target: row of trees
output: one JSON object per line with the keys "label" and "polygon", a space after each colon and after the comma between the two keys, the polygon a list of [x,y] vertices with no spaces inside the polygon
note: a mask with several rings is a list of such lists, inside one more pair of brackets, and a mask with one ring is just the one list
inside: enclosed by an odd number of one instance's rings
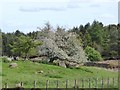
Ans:
{"label": "row of trees", "polygon": [[11,57],[9,56],[18,56],[22,57],[27,58],[31,55],[35,55],[37,54],[36,47],[43,44],[41,43],[43,42],[39,42],[36,40],[35,39],[36,32],[31,33],[31,32],[27,34],[23,34],[25,33],[19,31],[18,29],[15,33],[6,33],[8,34],[2,33],[2,42],[3,40],[2,45],[3,43],[2,48],[3,48],[2,53],[3,55]]}
{"label": "row of trees", "polygon": [[[120,31],[120,25],[115,25],[113,24],[105,26],[100,22],[94,20],[92,24],[88,23],[85,26],[81,25],[78,27],[74,27],[71,29],[67,31],[69,32],[73,32],[77,34],[77,38],[81,44],[88,55],[89,59],[93,61],[93,57],[91,54],[93,51],[93,55],[94,53],[99,61],[101,59],[101,55],[104,59],[107,59],[120,58],[119,55],[119,51],[120,45],[119,47],[120,39],[118,34]],[[36,38],[39,31],[33,32],[27,33],[29,34],[24,34],[24,33],[17,30],[16,32],[10,33],[6,33],[2,32],[2,55],[11,56],[21,56],[28,57],[28,56],[37,54],[35,48],[40,45],[41,45],[41,42],[37,42]],[[44,28],[46,30],[50,30],[51,27],[49,23],[48,22]],[[65,30],[64,28],[63,30]]]}
{"label": "row of trees", "polygon": [[110,25],[104,26],[101,22],[95,21],[90,25],[90,23],[87,23],[85,26],[81,25],[79,27],[75,27],[69,31],[74,32],[78,34],[80,39],[82,40],[83,47],[86,48],[88,46],[89,46],[100,52],[100,53],[102,56],[103,57],[106,59],[120,58],[119,55],[119,47],[120,39],[118,33],[119,35],[120,30],[120,26],[119,24],[117,25],[112,24]]}

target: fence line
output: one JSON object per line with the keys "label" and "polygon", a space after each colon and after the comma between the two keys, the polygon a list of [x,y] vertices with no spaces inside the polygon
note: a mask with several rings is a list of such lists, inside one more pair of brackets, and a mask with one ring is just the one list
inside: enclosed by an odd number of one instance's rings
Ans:
{"label": "fence line", "polygon": [[[72,81],[71,83],[69,79],[69,83],[67,79],[64,83],[60,83],[60,80],[56,80],[55,85],[56,86],[52,88],[61,88],[60,85],[62,84],[63,87],[65,85],[64,89],[65,87],[66,89],[67,90],[68,89],[70,84],[72,83],[73,86],[70,87],[73,88],[76,90],[78,88],[111,88],[111,84],[113,89],[114,88],[116,88],[114,87],[118,88],[118,82],[116,81],[119,81],[115,78],[111,78],[110,80],[109,76],[107,79],[101,78],[102,79],[98,78],[100,79],[96,78],[89,78],[87,79],[83,78],[79,80],[75,79],[74,81],[73,79],[73,83]],[[46,89],[47,90],[48,90],[49,87],[50,89],[50,85],[52,85],[49,80],[46,80],[45,83],[45,85],[44,85]],[[40,84],[36,82],[38,81],[35,80],[33,84],[33,88],[37,88],[37,83],[38,85]],[[10,87],[11,89],[10,85],[7,84],[9,83],[5,83],[4,86],[4,88],[9,88]],[[25,83],[24,82],[20,82],[20,87],[21,87],[25,87]],[[24,86],[23,85],[24,83]]]}

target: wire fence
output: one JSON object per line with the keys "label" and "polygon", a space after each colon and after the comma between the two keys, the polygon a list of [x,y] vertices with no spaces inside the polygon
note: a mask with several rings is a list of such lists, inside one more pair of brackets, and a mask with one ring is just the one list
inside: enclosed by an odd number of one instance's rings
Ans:
{"label": "wire fence", "polygon": [[6,83],[4,83],[2,88],[14,88],[18,87],[29,88],[47,88],[45,89],[50,88],[67,88],[65,89],[70,88],[118,88],[119,84],[118,86],[119,81],[118,80],[120,79],[116,78],[111,78],[107,77],[109,78],[88,78],[84,79],[84,78],[72,80],[43,80],[45,81],[41,80],[43,81],[39,80],[36,80],[32,82],[29,82],[29,84],[25,82],[22,82],[22,81],[18,83],[14,84]]}

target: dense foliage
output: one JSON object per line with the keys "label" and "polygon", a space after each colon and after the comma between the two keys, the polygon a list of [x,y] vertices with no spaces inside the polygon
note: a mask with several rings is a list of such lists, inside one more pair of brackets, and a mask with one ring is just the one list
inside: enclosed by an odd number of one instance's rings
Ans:
{"label": "dense foliage", "polygon": [[93,48],[89,46],[88,45],[85,49],[85,52],[87,56],[89,61],[98,61],[103,60],[100,53]]}
{"label": "dense foliage", "polygon": [[[35,49],[35,48],[40,45],[43,44],[37,41],[34,41],[33,39],[28,36],[20,35],[22,36],[17,37],[16,41],[11,44],[8,45],[13,49],[11,49],[12,53],[16,56],[24,56],[25,58],[29,57],[29,56],[31,53],[30,54],[31,50],[33,54]],[[37,51],[36,50],[36,52],[37,52]]]}
{"label": "dense foliage", "polygon": [[120,58],[119,53],[119,48],[120,38],[118,34],[119,34],[120,30],[120,26],[119,24],[117,25],[112,24],[105,26],[104,26],[101,22],[95,21],[90,25],[90,23],[87,23],[85,26],[81,25],[79,26],[81,27],[75,27],[69,31],[74,32],[78,34],[80,39],[82,39],[83,46],[85,49],[88,45],[89,46],[93,48],[99,52],[100,52],[100,53],[104,59],[115,59]]}
{"label": "dense foliage", "polygon": [[[90,47],[96,52],[98,53],[99,52],[102,57],[102,58],[107,59],[115,59],[120,58],[119,55],[119,50],[120,52],[118,44],[120,43],[120,39],[118,33],[119,31],[120,33],[120,25],[118,24],[119,25],[112,24],[105,26],[100,22],[96,21],[92,21],[94,22],[92,24],[88,23],[85,25],[81,25],[78,27],[74,27],[71,29],[67,30],[67,31],[77,33],[74,35],[77,35],[77,40],[78,38],[77,43],[79,40],[80,46],[81,44],[84,49]],[[20,44],[16,43],[16,44],[14,43],[19,41],[18,40],[23,36],[25,38],[21,40],[23,41],[29,37],[30,38],[32,39],[28,39],[28,41],[31,40],[29,41],[33,40],[33,41],[37,39],[37,35],[39,31],[33,32],[27,33],[29,34],[24,34],[24,33],[19,31],[18,29],[16,32],[10,33],[6,33],[2,32],[2,55],[9,56],[14,56],[15,54],[14,52],[15,48],[18,48]],[[49,30],[50,28],[51,30],[51,26],[48,23],[47,26],[45,26],[43,30],[45,29],[45,28]],[[12,45],[14,44],[18,47],[12,47],[9,45]],[[18,55],[18,53],[16,53],[18,57],[20,53],[20,51]],[[63,27],[64,31],[66,31],[65,29],[64,29]],[[56,32],[57,33],[59,31],[56,31]],[[30,55],[29,53],[28,56]],[[58,26],[57,30],[58,28],[59,28]],[[28,49],[27,51],[29,51]],[[33,49],[32,51],[34,51]]]}

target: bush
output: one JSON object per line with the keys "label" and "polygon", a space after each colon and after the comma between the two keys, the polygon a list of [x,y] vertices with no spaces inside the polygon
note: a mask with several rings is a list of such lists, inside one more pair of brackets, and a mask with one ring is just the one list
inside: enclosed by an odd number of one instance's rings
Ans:
{"label": "bush", "polygon": [[93,61],[98,61],[103,60],[100,53],[96,50],[93,48],[89,46],[88,45],[85,49],[85,52],[88,58],[88,60]]}

